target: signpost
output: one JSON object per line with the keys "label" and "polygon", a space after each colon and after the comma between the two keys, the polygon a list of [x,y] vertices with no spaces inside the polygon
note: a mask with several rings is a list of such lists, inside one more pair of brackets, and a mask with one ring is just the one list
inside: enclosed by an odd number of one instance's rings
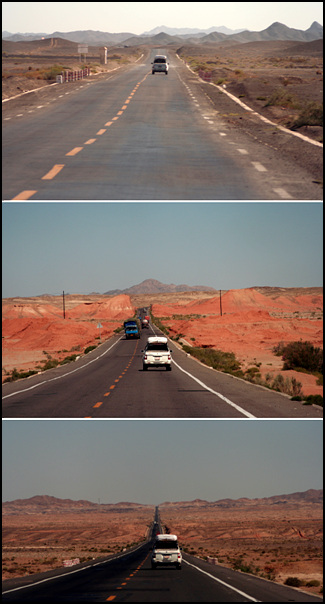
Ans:
{"label": "signpost", "polygon": [[99,328],[99,334],[100,344],[101,342],[101,334],[100,330],[102,327],[101,323],[99,322],[97,325],[98,330]]}
{"label": "signpost", "polygon": [[86,55],[88,52],[88,44],[78,44],[78,53],[80,56],[80,63],[82,59],[82,55]]}

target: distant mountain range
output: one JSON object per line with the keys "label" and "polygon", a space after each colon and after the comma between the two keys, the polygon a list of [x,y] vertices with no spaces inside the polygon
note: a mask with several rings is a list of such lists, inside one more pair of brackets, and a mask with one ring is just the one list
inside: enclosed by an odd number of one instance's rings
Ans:
{"label": "distant mountain range", "polygon": [[122,290],[118,289],[108,291],[103,294],[104,295],[114,296],[122,294],[130,295],[149,294],[166,293],[177,292],[200,291],[209,291],[213,292],[217,291],[214,288],[206,286],[191,286],[183,284],[182,285],[168,284],[161,283],[161,282],[154,279],[147,279],[142,282],[138,284]]}
{"label": "distant mountain range", "polygon": [[161,26],[137,36],[129,32],[113,33],[89,30],[82,31],[43,33],[11,33],[6,31],[2,31],[2,39],[15,42],[37,40],[43,38],[60,38],[78,43],[88,44],[92,46],[111,46],[120,45],[129,46],[145,44],[158,44],[164,46],[171,44],[182,44],[187,43],[196,44],[215,43],[225,41],[235,43],[242,43],[255,41],[286,40],[308,42],[323,38],[323,26],[315,22],[306,30],[300,30],[288,27],[282,23],[276,22],[260,32],[245,30],[231,30],[224,26],[205,29],[173,28]]}
{"label": "distant mountain range", "polygon": [[[85,500],[80,500],[62,499],[51,496],[44,495],[42,496],[36,496],[26,499],[19,499],[12,501],[7,501],[2,504],[2,515],[43,513],[66,512],[78,512],[82,513],[96,511],[106,511],[126,512],[131,509],[146,507],[150,504],[144,504],[125,502],[121,502],[113,504],[96,503]],[[263,498],[251,499],[247,498],[231,499],[224,499],[210,502],[206,500],[197,499],[193,501],[177,502],[167,502],[159,504],[162,507],[200,507],[204,508],[208,507],[225,508],[251,507],[258,504],[270,506],[285,505],[323,505],[323,490],[317,490],[311,489],[303,492],[298,492],[286,495],[279,495]]]}

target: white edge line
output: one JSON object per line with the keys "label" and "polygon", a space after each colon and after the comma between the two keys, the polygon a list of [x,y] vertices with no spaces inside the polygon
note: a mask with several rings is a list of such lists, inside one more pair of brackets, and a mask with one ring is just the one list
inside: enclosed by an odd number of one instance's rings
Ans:
{"label": "white edge line", "polygon": [[[297,137],[304,141],[319,147],[323,148],[323,143],[317,141],[299,133],[288,129],[272,121],[255,111],[235,96],[221,86],[217,85],[212,82],[207,82],[208,84],[217,88],[217,89],[225,94],[235,102],[241,106],[246,110],[252,113],[257,116],[263,121],[271,125],[284,132],[292,135]],[[199,77],[181,57],[177,55],[178,59],[183,62],[188,69],[201,81],[204,82]]]}
{"label": "white edge line", "polygon": [[197,378],[195,377],[190,373],[185,370],[176,363],[174,359],[172,361],[178,368],[179,369],[190,377],[194,380],[200,385],[204,388],[209,391],[213,394],[219,397],[228,404],[244,415],[249,418],[254,418],[255,420],[255,416],[251,414],[247,411],[242,408],[231,401],[223,395],[222,394],[215,391],[202,382]]}
{"label": "white edge line", "polygon": [[251,596],[247,594],[232,586],[211,574],[205,571],[183,559],[183,562],[194,568],[200,572],[206,575],[219,583],[228,588],[247,598],[251,601],[255,602],[259,602],[259,600],[257,600]]}
{"label": "white edge line", "polygon": [[48,379],[46,379],[36,384],[25,389],[20,390],[2,397],[2,400],[19,394],[36,388],[42,385],[56,380],[61,379],[78,371],[86,367],[92,363],[96,361],[105,355],[121,340],[123,336],[122,336],[111,345],[108,349],[95,358],[91,360],[87,363],[76,368],[69,372],[62,375],[58,376]]}

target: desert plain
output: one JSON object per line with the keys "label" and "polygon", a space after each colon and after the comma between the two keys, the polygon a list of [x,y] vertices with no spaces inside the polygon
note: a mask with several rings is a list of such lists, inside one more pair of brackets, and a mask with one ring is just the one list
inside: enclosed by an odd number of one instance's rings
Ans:
{"label": "desert plain", "polygon": [[72,362],[90,346],[98,346],[122,327],[123,321],[133,316],[137,308],[150,306],[152,314],[167,330],[175,345],[215,349],[234,353],[246,378],[270,382],[280,374],[287,383],[295,379],[300,385],[301,395],[323,395],[321,376],[294,370],[283,370],[283,359],[275,354],[274,349],[277,345],[301,340],[310,342],[315,347],[323,349],[323,288],[284,288],[258,287],[218,292],[204,291],[177,292],[149,294],[106,296],[102,294],[53,296],[46,295],[27,298],[8,298],[2,300],[2,380],[9,379],[13,372],[41,371],[65,360]]}
{"label": "desert plain", "polygon": [[[236,500],[227,499],[211,502],[199,499],[187,502],[165,502],[158,505],[163,531],[177,534],[184,552],[239,571],[251,573],[276,582],[285,583],[288,578],[294,579],[297,587],[314,594],[321,594],[323,578],[322,553],[323,529],[322,521],[323,491],[310,490],[305,492],[259,499],[244,498]],[[155,506],[128,503],[106,504],[67,500],[44,496],[37,496],[24,500],[18,500],[3,503],[3,580],[27,575],[62,567],[65,560],[77,560],[81,562],[108,556],[145,540],[154,517]]]}

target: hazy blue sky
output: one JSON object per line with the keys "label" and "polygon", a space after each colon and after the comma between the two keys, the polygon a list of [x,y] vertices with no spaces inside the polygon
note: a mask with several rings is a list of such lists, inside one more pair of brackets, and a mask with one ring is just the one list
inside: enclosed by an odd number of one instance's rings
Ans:
{"label": "hazy blue sky", "polygon": [[323,210],[321,202],[219,202],[101,202],[18,202],[4,202],[3,207],[3,297],[30,296],[48,294],[105,292],[114,289],[124,289],[151,277],[165,283],[212,286],[217,289],[237,289],[256,286],[306,287],[322,286],[323,272]]}
{"label": "hazy blue sky", "polygon": [[104,503],[127,501],[149,504],[157,504],[167,501],[192,500],[198,498],[214,501],[223,498],[262,497],[322,488],[322,420],[316,420],[122,420],[3,420],[3,501],[48,494],[60,498],[83,499]]}
{"label": "hazy blue sky", "polygon": [[66,32],[80,30],[104,31],[113,33],[126,32],[141,34],[158,26],[201,28],[208,28],[212,26],[225,26],[231,29],[248,29],[252,31],[261,31],[277,20],[289,27],[305,30],[315,21],[323,24],[323,3],[319,2],[278,3],[208,2],[188,2],[184,11],[184,2],[165,2],[161,4],[151,4],[147,2],[113,2],[57,2],[53,3],[33,2],[2,2],[2,29],[14,33],[18,32],[51,33],[57,31]]}

